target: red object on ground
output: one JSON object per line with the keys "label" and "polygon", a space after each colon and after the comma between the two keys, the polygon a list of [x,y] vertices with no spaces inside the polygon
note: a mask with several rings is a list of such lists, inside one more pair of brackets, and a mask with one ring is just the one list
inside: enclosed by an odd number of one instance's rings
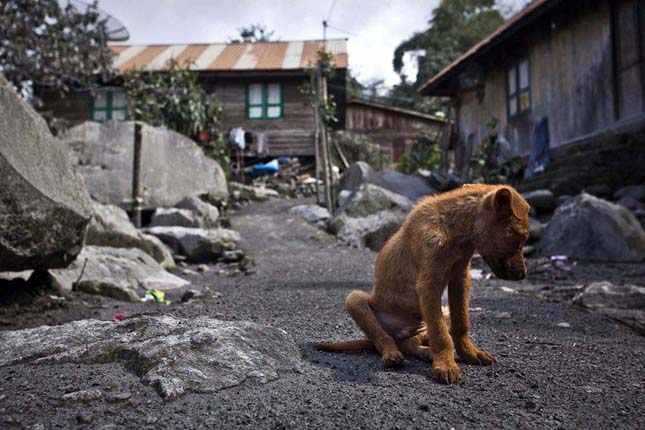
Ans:
{"label": "red object on ground", "polygon": [[117,313],[114,317],[112,321],[113,322],[118,322],[124,319],[125,315],[121,313]]}

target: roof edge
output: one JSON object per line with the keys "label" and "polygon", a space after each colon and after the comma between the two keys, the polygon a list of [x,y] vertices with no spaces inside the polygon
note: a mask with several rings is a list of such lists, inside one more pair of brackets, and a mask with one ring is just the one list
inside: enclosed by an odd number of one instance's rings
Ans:
{"label": "roof edge", "polygon": [[[478,55],[482,54],[487,50],[491,49],[503,42],[512,33],[517,31],[534,19],[539,17],[565,0],[533,0],[520,11],[506,21],[494,31],[469,49],[434,76],[429,79],[418,88],[417,92],[424,95],[434,95],[429,93],[454,74],[459,67],[463,66],[465,62]],[[446,91],[442,91],[439,95],[445,96]]]}

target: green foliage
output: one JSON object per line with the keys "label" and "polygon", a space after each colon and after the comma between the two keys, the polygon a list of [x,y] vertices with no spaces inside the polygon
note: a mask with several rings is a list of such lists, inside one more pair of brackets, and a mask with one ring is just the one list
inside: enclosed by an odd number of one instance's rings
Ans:
{"label": "green foliage", "polygon": [[431,138],[430,136],[424,133],[416,138],[410,150],[402,155],[397,166],[397,170],[403,173],[410,174],[418,169],[435,170],[440,167],[441,157],[441,153],[439,143]]}
{"label": "green foliage", "polygon": [[191,138],[203,147],[206,153],[220,163],[226,172],[229,162],[228,150],[219,129],[219,122],[222,110],[221,105],[214,95],[208,94],[198,82],[197,72],[189,69],[189,62],[182,68],[173,60],[169,62],[167,71],[157,73],[140,70],[131,71],[124,74],[124,85],[127,95],[129,112],[138,120],[157,126],[163,125]]}
{"label": "green foliage", "polygon": [[266,26],[256,23],[248,26],[244,26],[238,29],[239,34],[239,38],[229,38],[229,43],[247,43],[264,42],[273,40],[273,36],[276,31],[269,31]]}
{"label": "green foliage", "polygon": [[[372,141],[369,137],[363,134],[343,131],[335,131],[331,137],[334,142],[340,149],[347,160],[351,164],[360,161],[364,161],[377,170],[381,170],[391,162],[390,157],[384,154],[380,146]],[[335,164],[340,165],[340,159]],[[334,156],[336,156],[333,150]]]}
{"label": "green foliage", "polygon": [[502,10],[503,6],[494,0],[441,0],[440,4],[433,12],[427,30],[413,34],[409,39],[403,41],[395,50],[393,61],[394,70],[402,76],[403,58],[406,52],[422,51],[416,58],[419,68],[416,82],[417,86],[436,74],[457,57],[500,26],[504,21]]}
{"label": "green foliage", "polygon": [[[317,68],[313,68],[309,70],[310,79],[301,83],[298,88],[299,92],[308,98],[311,105],[314,109],[318,108],[319,102],[317,83]],[[338,121],[336,117],[336,110],[337,106],[333,96],[329,92],[322,107],[321,105],[321,114],[324,123],[329,126],[333,123]],[[332,62],[333,55],[324,51],[318,51],[318,58],[320,65],[321,76],[329,80],[335,76],[335,69]]]}
{"label": "green foliage", "polygon": [[470,160],[470,164],[467,174],[467,181],[475,183],[499,184],[512,182],[519,177],[519,173],[521,168],[521,161],[519,157],[513,158],[500,163],[498,159],[500,148],[498,136],[495,131],[498,123],[498,119],[492,116],[485,125],[488,130],[487,136],[483,139],[481,143],[475,150]]}
{"label": "green foliage", "polygon": [[89,87],[95,84],[97,74],[106,78],[111,73],[112,53],[107,45],[108,35],[105,20],[100,19],[95,2],[82,12],[70,5],[62,8],[57,0],[1,0],[0,5],[0,70],[5,76],[23,95],[28,93],[32,83],[47,86],[63,94],[73,87]]}

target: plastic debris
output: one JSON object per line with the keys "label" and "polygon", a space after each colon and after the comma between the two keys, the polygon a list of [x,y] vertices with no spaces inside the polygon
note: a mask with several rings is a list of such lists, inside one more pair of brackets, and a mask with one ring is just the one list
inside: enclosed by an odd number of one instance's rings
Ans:
{"label": "plastic debris", "polygon": [[112,322],[117,322],[122,321],[125,317],[126,316],[122,313],[117,313],[112,320]]}
{"label": "plastic debris", "polygon": [[158,303],[170,304],[172,302],[168,300],[165,300],[165,292],[161,291],[157,289],[151,289],[146,292],[145,296],[140,300],[144,302],[152,301]]}
{"label": "plastic debris", "polygon": [[554,255],[552,256],[551,257],[551,261],[566,261],[568,260],[568,256],[564,255]]}

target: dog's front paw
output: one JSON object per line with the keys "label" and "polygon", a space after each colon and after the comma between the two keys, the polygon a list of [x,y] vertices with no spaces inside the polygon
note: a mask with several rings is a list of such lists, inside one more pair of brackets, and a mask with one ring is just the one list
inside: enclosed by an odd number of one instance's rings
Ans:
{"label": "dog's front paw", "polygon": [[390,349],[392,350],[383,351],[382,356],[382,361],[383,367],[389,368],[390,367],[394,367],[403,364],[404,360],[404,355],[397,349]]}
{"label": "dog's front paw", "polygon": [[490,365],[496,362],[496,360],[493,355],[488,352],[483,350],[479,350],[475,348],[474,350],[460,351],[459,354],[460,358],[467,363],[471,364],[480,365]]}
{"label": "dog's front paw", "polygon": [[451,384],[460,380],[463,376],[461,371],[457,365],[453,360],[434,360],[432,370],[432,375],[433,379],[437,381],[442,383]]}

